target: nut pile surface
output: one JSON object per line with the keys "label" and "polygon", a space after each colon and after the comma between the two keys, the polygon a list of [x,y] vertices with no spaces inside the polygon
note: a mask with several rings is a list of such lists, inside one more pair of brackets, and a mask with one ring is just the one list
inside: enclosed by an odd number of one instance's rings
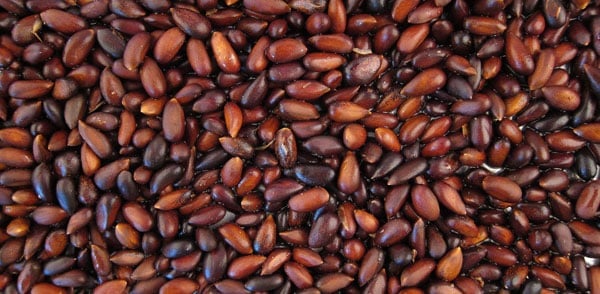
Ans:
{"label": "nut pile surface", "polygon": [[600,9],[599,0],[191,0],[0,0],[0,291],[4,293],[274,293],[554,293],[600,293],[600,182],[596,181],[600,151],[600,125],[597,106],[600,95]]}

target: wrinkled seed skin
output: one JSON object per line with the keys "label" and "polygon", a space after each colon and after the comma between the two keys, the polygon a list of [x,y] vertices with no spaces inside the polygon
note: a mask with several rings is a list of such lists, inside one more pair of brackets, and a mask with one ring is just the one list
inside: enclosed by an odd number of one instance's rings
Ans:
{"label": "wrinkled seed skin", "polygon": [[264,254],[271,252],[276,244],[276,224],[272,215],[269,215],[261,225],[257,232],[256,237],[253,242],[253,248],[257,253]]}
{"label": "wrinkled seed skin", "polygon": [[374,80],[381,67],[381,58],[376,55],[369,55],[355,59],[347,64],[344,69],[344,77],[349,85],[355,85],[368,84]]}
{"label": "wrinkled seed skin", "polygon": [[469,17],[464,20],[464,25],[466,29],[475,34],[482,35],[492,35],[501,34],[506,29],[506,25],[500,21],[495,19],[484,17]]}
{"label": "wrinkled seed skin", "polygon": [[296,141],[295,137],[293,133],[289,128],[283,128],[278,130],[275,136],[275,141],[274,143],[277,157],[281,166],[285,168],[290,168],[294,166],[297,159],[298,153]]}

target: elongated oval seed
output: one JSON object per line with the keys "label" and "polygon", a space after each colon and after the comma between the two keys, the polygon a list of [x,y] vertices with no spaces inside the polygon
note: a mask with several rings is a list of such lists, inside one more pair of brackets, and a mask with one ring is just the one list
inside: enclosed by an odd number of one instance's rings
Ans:
{"label": "elongated oval seed", "polygon": [[528,81],[529,86],[530,90],[535,90],[539,89],[545,85],[550,78],[555,64],[555,57],[553,51],[546,49],[542,50],[538,56],[535,69],[533,73],[529,76]]}
{"label": "elongated oval seed", "polygon": [[573,129],[573,132],[577,135],[591,142],[595,143],[599,143],[600,141],[600,124],[598,123],[589,123],[587,124],[581,125]]}
{"label": "elongated oval seed", "polygon": [[219,233],[223,236],[224,240],[237,251],[243,254],[251,254],[253,251],[250,239],[246,232],[239,227],[239,226],[235,224],[230,223],[222,226],[218,229]]}
{"label": "elongated oval seed", "polygon": [[462,198],[458,192],[454,188],[447,184],[442,181],[437,181],[432,187],[435,194],[440,202],[449,209],[456,213],[460,215],[466,215],[466,207],[464,202]]}
{"label": "elongated oval seed", "polygon": [[191,67],[198,76],[203,77],[208,76],[213,70],[213,66],[208,53],[206,47],[202,41],[197,39],[192,38],[188,42],[186,48],[186,54]]}
{"label": "elongated oval seed", "polygon": [[173,27],[162,34],[156,41],[153,51],[155,59],[158,63],[163,64],[170,62],[177,54],[184,44],[185,38],[185,34],[177,27]]}
{"label": "elongated oval seed", "polygon": [[191,37],[203,40],[208,38],[211,30],[212,26],[210,22],[204,15],[188,9],[175,7],[170,9],[170,12],[174,22],[181,30]]}
{"label": "elongated oval seed", "polygon": [[113,151],[112,146],[108,138],[103,133],[81,121],[78,121],[78,129],[81,136],[93,151],[97,155],[101,158],[106,158],[112,155]]}
{"label": "elongated oval seed", "polygon": [[233,279],[243,279],[249,276],[253,273],[259,268],[260,268],[266,259],[266,257],[259,255],[247,255],[236,259],[230,263],[227,273],[228,276]]}
{"label": "elongated oval seed", "polygon": [[577,200],[575,207],[575,211],[578,216],[584,219],[590,219],[596,216],[600,207],[600,184],[596,181],[592,181],[585,186]]}
{"label": "elongated oval seed", "polygon": [[152,97],[158,98],[164,95],[166,91],[167,85],[166,80],[159,66],[153,59],[146,57],[140,69],[140,79],[145,91]]}
{"label": "elongated oval seed", "polygon": [[127,43],[123,55],[123,63],[126,68],[130,70],[136,70],[143,62],[150,48],[151,44],[151,37],[149,33],[145,32],[140,32],[132,37]]}
{"label": "elongated oval seed", "polygon": [[347,123],[357,121],[365,117],[370,114],[370,111],[355,103],[347,101],[342,101],[340,102],[335,102],[329,105],[328,114],[331,119],[337,122]]}
{"label": "elongated oval seed", "polygon": [[308,241],[308,245],[312,248],[319,248],[324,246],[328,244],[332,239],[335,235],[338,229],[340,223],[338,218],[336,214],[332,213],[325,213],[318,218],[314,223],[309,234]]}
{"label": "elongated oval seed", "polygon": [[72,34],[86,28],[87,24],[84,19],[74,14],[63,11],[56,9],[48,9],[39,14],[44,24],[57,31],[66,34]]}
{"label": "elongated oval seed", "polygon": [[359,189],[360,185],[360,168],[359,163],[355,156],[354,152],[348,151],[345,156],[340,166],[340,169],[338,173],[338,178],[337,185],[340,190],[341,191],[348,194],[352,193]]}
{"label": "elongated oval seed", "polygon": [[533,58],[528,50],[520,38],[516,36],[512,32],[508,32],[506,39],[506,43],[505,47],[507,59],[510,66],[517,72],[524,75],[530,75],[534,70],[535,64]]}
{"label": "elongated oval seed", "polygon": [[227,73],[235,73],[239,72],[241,65],[238,57],[235,51],[223,33],[217,31],[212,34],[210,42],[213,53],[218,65],[220,69]]}
{"label": "elongated oval seed", "polygon": [[74,67],[80,65],[87,58],[89,53],[93,47],[95,43],[95,30],[90,29],[79,31],[71,36],[67,41],[63,52],[62,59],[63,63],[68,67]]}
{"label": "elongated oval seed", "polygon": [[407,96],[418,96],[427,95],[432,93],[438,90],[444,86],[446,82],[446,75],[441,69],[437,68],[430,68],[432,69],[427,69],[417,75],[408,83],[401,89],[401,94]]}
{"label": "elongated oval seed", "polygon": [[292,98],[304,100],[313,100],[319,98],[325,94],[330,91],[330,88],[320,82],[308,80],[298,80],[291,83],[286,86],[286,93]]}
{"label": "elongated oval seed", "polygon": [[291,10],[287,3],[282,0],[276,0],[272,1],[266,0],[244,0],[243,5],[248,9],[255,11],[259,13],[270,15],[279,15],[287,13]]}
{"label": "elongated oval seed", "polygon": [[403,270],[400,279],[400,284],[404,287],[416,286],[423,282],[427,277],[430,273],[434,271],[436,264],[434,260],[427,258],[425,258],[420,260],[409,266]]}
{"label": "elongated oval seed", "polygon": [[275,152],[278,159],[280,165],[285,168],[290,168],[294,166],[296,162],[298,154],[295,137],[292,131],[288,128],[283,128],[278,130],[275,136],[275,143],[274,141]]}
{"label": "elongated oval seed", "polygon": [[315,282],[315,286],[320,290],[325,293],[333,293],[346,287],[355,279],[347,275],[340,273],[334,273],[330,274],[324,276]]}
{"label": "elongated oval seed", "polygon": [[579,94],[573,90],[567,87],[557,86],[551,86],[547,87],[544,87],[541,89],[544,96],[550,105],[559,109],[570,111],[576,110],[579,106],[581,101]]}
{"label": "elongated oval seed", "polygon": [[515,203],[520,201],[522,196],[522,190],[516,183],[505,177],[495,176],[490,175],[484,178],[482,184],[483,189],[491,196],[499,200],[508,202]]}
{"label": "elongated oval seed", "polygon": [[269,45],[265,52],[268,59],[273,62],[278,63],[284,63],[296,60],[301,58],[305,55],[308,50],[306,46],[299,40],[290,38],[285,38],[274,42]]}
{"label": "elongated oval seed", "polygon": [[403,219],[394,219],[384,224],[376,233],[374,241],[380,246],[388,247],[404,239],[409,234],[411,230],[411,226],[409,222]]}
{"label": "elongated oval seed", "polygon": [[11,83],[8,89],[8,94],[13,97],[23,99],[27,99],[38,98],[47,94],[51,91],[54,84],[52,81],[42,80],[21,80]]}
{"label": "elongated oval seed", "polygon": [[121,105],[121,99],[125,94],[125,90],[121,81],[109,68],[105,68],[102,72],[100,76],[100,88],[102,95],[107,102],[112,105]]}
{"label": "elongated oval seed", "polygon": [[326,204],[330,197],[329,192],[325,189],[321,187],[316,187],[304,191],[293,196],[291,198],[288,203],[289,207],[294,210],[300,212],[308,212],[313,211]]}
{"label": "elongated oval seed", "polygon": [[411,191],[411,201],[416,213],[423,218],[430,221],[434,221],[439,218],[440,214],[440,210],[439,205],[437,199],[431,190],[425,185],[415,185]]}
{"label": "elongated oval seed", "polygon": [[495,35],[503,33],[506,29],[506,25],[499,20],[493,18],[485,17],[471,16],[464,19],[464,27],[471,32],[475,34],[482,35]]}
{"label": "elongated oval seed", "polygon": [[185,130],[185,115],[183,109],[177,100],[173,98],[167,102],[164,108],[163,113],[163,119],[162,123],[164,135],[165,139],[172,142],[177,142],[184,138]]}
{"label": "elongated oval seed", "polygon": [[460,273],[463,263],[463,256],[462,251],[460,247],[456,247],[450,251],[440,259],[436,267],[436,275],[441,278],[447,281],[451,281],[457,278]]}

